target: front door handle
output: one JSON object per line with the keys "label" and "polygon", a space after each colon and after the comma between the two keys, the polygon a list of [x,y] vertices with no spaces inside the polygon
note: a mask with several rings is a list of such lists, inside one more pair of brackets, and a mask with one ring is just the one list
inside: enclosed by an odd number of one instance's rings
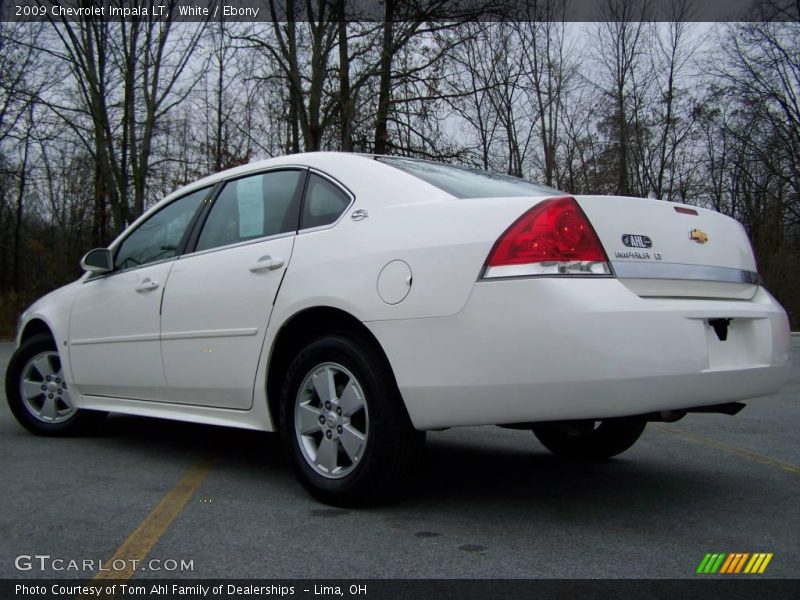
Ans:
{"label": "front door handle", "polygon": [[285,264],[282,258],[273,258],[268,255],[261,257],[256,263],[249,268],[250,272],[254,273],[279,269]]}
{"label": "front door handle", "polygon": [[135,287],[135,291],[140,292],[147,292],[155,290],[159,287],[159,283],[156,281],[149,278],[145,278],[142,282]]}

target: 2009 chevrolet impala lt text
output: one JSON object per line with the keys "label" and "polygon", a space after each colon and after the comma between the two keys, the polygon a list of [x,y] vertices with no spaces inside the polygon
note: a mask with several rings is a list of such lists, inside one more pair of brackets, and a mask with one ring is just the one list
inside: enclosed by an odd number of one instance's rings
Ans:
{"label": "2009 chevrolet impala lt text", "polygon": [[786,313],[761,284],[747,234],[737,221],[707,209],[657,200],[606,196],[574,196],[512,177],[414,159],[334,153],[310,153],[267,160],[213,175],[171,194],[138,219],[106,249],[91,250],[83,259],[84,277],[40,299],[22,315],[15,352],[5,377],[8,402],[19,423],[38,435],[68,435],[94,427],[107,411],[279,432],[301,482],[317,499],[338,504],[358,504],[378,499],[416,468],[427,430],[489,424],[529,429],[554,453],[580,458],[606,458],[634,445],[648,421],[675,421],[690,412],[737,413],[743,400],[776,392],[788,377],[790,336]]}

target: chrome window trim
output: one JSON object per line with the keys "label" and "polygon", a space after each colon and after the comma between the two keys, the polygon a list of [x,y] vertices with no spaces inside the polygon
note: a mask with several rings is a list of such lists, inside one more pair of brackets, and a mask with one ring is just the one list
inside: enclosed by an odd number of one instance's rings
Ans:
{"label": "chrome window trim", "polygon": [[[238,174],[234,176],[224,177],[218,180],[214,185],[221,184],[220,191],[221,192],[225,185],[238,180],[280,171],[299,171],[306,172],[310,170],[309,166],[295,163],[287,164],[275,165],[255,170],[242,174]],[[216,202],[216,196],[212,199]]]}

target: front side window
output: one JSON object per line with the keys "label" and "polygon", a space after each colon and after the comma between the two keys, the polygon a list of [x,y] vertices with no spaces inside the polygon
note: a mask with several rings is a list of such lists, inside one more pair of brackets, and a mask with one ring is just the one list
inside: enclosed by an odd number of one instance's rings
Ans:
{"label": "front side window", "polygon": [[210,188],[204,188],[181,198],[161,209],[138,226],[132,233],[127,236],[118,248],[115,259],[116,269],[123,270],[174,257],[177,253],[186,230],[204,198],[208,195]]}
{"label": "front side window", "polygon": [[293,231],[297,229],[303,178],[306,171],[296,170],[280,170],[241,178],[227,183],[212,207],[197,243],[196,251],[209,249]]}
{"label": "front side window", "polygon": [[506,197],[563,195],[563,193],[555,189],[511,176],[493,172],[450,165],[438,162],[407,158],[382,156],[377,159],[383,163],[404,171],[458,198]]}
{"label": "front side window", "polygon": [[335,222],[350,203],[350,198],[339,188],[324,178],[312,173],[309,178],[305,198],[301,227],[304,229],[328,225]]}

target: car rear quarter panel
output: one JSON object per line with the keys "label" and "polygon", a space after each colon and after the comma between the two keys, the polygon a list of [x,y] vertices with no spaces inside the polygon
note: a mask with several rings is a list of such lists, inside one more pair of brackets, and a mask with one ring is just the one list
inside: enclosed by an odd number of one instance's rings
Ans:
{"label": "car rear quarter panel", "polygon": [[[464,307],[492,246],[501,233],[527,208],[538,200],[534,199],[465,199],[435,198],[397,203],[382,202],[373,198],[359,197],[339,224],[329,229],[298,234],[293,255],[276,306],[275,320],[281,322],[303,309],[315,306],[332,306],[347,311],[363,322],[382,320],[439,317],[455,314]],[[403,260],[411,270],[410,291],[397,305],[384,302],[378,292],[378,277],[382,269],[392,260]],[[349,216],[357,209],[367,209],[369,217],[360,221],[353,221]]]}

